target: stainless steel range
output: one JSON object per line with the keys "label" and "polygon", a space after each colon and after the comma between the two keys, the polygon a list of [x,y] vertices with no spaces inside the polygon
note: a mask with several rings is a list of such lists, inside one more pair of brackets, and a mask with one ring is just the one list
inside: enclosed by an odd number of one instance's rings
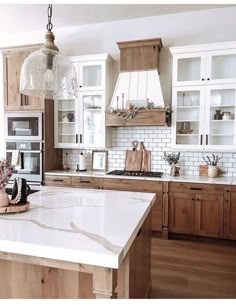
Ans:
{"label": "stainless steel range", "polygon": [[135,176],[152,177],[159,177],[159,178],[163,176],[163,172],[156,172],[148,171],[150,172],[134,171],[117,170],[112,171],[107,173],[109,175],[116,175],[123,176],[121,175],[128,176]]}

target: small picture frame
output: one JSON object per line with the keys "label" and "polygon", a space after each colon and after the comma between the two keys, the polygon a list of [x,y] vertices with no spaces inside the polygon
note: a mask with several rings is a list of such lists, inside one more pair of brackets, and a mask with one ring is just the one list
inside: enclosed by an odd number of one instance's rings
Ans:
{"label": "small picture frame", "polygon": [[107,169],[107,161],[108,152],[103,150],[93,150],[92,153],[92,170],[95,171],[106,171]]}

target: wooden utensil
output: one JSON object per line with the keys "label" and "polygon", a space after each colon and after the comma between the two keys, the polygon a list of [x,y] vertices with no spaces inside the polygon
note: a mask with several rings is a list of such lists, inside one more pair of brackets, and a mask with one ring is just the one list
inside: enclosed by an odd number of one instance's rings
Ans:
{"label": "wooden utensil", "polygon": [[126,150],[125,165],[125,170],[130,171],[140,171],[141,169],[142,158],[143,152],[141,151],[137,151],[138,141],[134,141],[132,142],[133,150]]}
{"label": "wooden utensil", "polygon": [[140,142],[140,151],[142,152],[142,156],[141,171],[146,171],[144,172],[150,171],[151,167],[151,152],[146,150],[143,142]]}

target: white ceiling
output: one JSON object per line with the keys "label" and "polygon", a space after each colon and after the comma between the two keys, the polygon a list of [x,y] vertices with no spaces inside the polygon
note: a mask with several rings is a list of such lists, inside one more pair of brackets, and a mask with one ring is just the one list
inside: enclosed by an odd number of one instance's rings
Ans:
{"label": "white ceiling", "polygon": [[[170,4],[166,5],[162,4],[100,4],[53,4],[53,9],[52,22],[55,28],[71,26],[77,26],[89,24],[121,20],[168,14],[191,11],[209,9],[220,8],[233,5],[214,5]],[[0,32],[23,32],[41,30],[45,29],[47,22],[47,4],[0,4]]]}

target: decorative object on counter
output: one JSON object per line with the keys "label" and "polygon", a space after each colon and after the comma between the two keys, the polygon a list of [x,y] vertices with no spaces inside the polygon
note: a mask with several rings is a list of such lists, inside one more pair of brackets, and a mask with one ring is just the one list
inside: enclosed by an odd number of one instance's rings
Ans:
{"label": "decorative object on counter", "polygon": [[97,171],[106,171],[107,169],[108,156],[108,152],[103,150],[93,150],[92,153],[92,170]]}
{"label": "decorative object on counter", "polygon": [[222,120],[222,117],[221,110],[216,110],[216,113],[214,115],[214,120]]}
{"label": "decorative object on counter", "polygon": [[79,159],[79,171],[87,171],[86,166],[86,155],[82,152],[80,152]]}
{"label": "decorative object on counter", "polygon": [[69,162],[68,157],[69,159],[68,154],[69,153],[65,153],[63,165],[63,170],[67,171],[70,170],[69,166],[68,165],[68,160]]}
{"label": "decorative object on counter", "polygon": [[222,120],[231,120],[232,118],[231,112],[223,112],[222,115]]}
{"label": "decorative object on counter", "polygon": [[10,204],[14,204],[25,203],[27,202],[27,198],[31,191],[29,186],[27,183],[26,179],[17,177],[19,178],[14,178],[14,182],[12,190],[12,195],[11,199]]}
{"label": "decorative object on counter", "polygon": [[1,159],[0,162],[0,207],[4,207],[9,205],[9,199],[7,193],[5,192],[5,188],[8,182],[12,175],[13,171],[13,169],[10,163],[5,159]]}
{"label": "decorative object on counter", "polygon": [[52,5],[49,3],[48,10],[48,22],[47,26],[46,40],[41,49],[30,54],[25,60],[22,67],[20,81],[20,92],[25,95],[41,97],[48,99],[71,99],[76,97],[77,88],[77,78],[75,68],[69,59],[61,55],[58,48],[54,43],[55,38],[53,32],[52,33],[53,26],[51,22],[52,12]]}
{"label": "decorative object on counter", "polygon": [[68,113],[67,116],[69,122],[74,122],[75,120],[75,118],[74,113]]}
{"label": "decorative object on counter", "polygon": [[217,177],[218,175],[218,166],[217,166],[220,159],[221,159],[218,155],[212,154],[212,161],[209,156],[203,157],[203,159],[208,166],[208,177],[213,178]]}
{"label": "decorative object on counter", "polygon": [[177,165],[178,162],[180,157],[180,152],[176,153],[178,154],[172,153],[168,154],[165,152],[164,151],[164,155],[163,159],[170,165],[170,175],[173,176],[178,176],[179,174],[180,167],[178,166]]}

